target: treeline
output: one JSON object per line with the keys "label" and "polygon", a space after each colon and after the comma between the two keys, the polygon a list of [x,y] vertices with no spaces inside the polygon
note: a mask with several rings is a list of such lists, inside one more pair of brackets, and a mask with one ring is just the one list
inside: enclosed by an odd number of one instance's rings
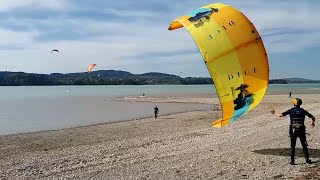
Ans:
{"label": "treeline", "polygon": [[299,84],[314,83],[320,83],[320,81],[318,80],[313,80],[298,78],[289,78],[287,79],[277,79],[269,80],[269,84]]}
{"label": "treeline", "polygon": [[186,85],[199,84],[213,84],[212,78],[204,78],[192,77],[182,78],[178,76],[169,74],[159,73],[132,74],[127,72],[121,71],[111,71],[105,72],[107,71],[94,72],[90,74],[86,73],[74,73],[64,74],[54,73],[49,75],[45,74],[39,74],[19,72],[0,72],[0,86],[42,86],[55,85],[156,85],[165,84],[169,85],[180,84]]}
{"label": "treeline", "polygon": [[[71,73],[63,74],[59,73],[45,74],[41,74],[18,72],[0,72],[0,86],[22,86],[65,85],[158,85],[163,84],[172,85],[176,85],[180,84],[185,85],[208,84],[213,84],[212,78],[206,77],[205,78],[199,77],[189,77],[183,78],[176,75],[154,72],[147,73],[141,74],[133,74],[129,72],[124,71],[106,70],[101,70],[99,71],[95,71],[89,74],[84,72],[76,73]],[[269,84],[279,84],[302,83],[320,83],[320,81],[309,80],[296,78],[291,79],[277,79],[269,80]]]}
{"label": "treeline", "polygon": [[269,80],[269,84],[288,84],[290,83],[286,80],[280,79],[272,79],[274,80]]}

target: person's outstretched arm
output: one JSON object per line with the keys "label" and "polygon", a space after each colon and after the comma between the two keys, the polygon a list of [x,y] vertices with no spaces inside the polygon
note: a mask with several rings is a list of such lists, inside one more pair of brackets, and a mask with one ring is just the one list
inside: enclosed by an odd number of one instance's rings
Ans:
{"label": "person's outstretched arm", "polygon": [[273,110],[269,111],[272,113],[270,114],[273,114],[279,117],[283,117],[289,114],[290,114],[291,111],[289,110],[282,113],[275,112],[274,108]]}

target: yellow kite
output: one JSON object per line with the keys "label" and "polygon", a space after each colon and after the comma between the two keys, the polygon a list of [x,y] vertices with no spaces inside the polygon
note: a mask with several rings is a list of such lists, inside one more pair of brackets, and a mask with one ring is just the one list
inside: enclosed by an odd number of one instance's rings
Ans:
{"label": "yellow kite", "polygon": [[222,119],[215,121],[212,125],[216,127],[222,127],[238,119],[243,115],[251,110],[260,103],[264,96],[268,85],[269,75],[269,68],[267,54],[260,36],[254,26],[246,16],[236,9],[229,5],[217,3],[208,5],[194,11],[187,15],[175,19],[169,26],[169,30],[174,30],[183,27],[185,27],[191,35],[196,43],[213,80],[220,101],[222,112]]}

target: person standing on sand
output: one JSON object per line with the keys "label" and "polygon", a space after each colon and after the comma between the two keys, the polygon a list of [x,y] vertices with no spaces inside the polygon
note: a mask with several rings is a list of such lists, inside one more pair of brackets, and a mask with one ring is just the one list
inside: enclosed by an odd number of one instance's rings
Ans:
{"label": "person standing on sand", "polygon": [[290,90],[289,97],[290,98],[292,98],[292,94]]}
{"label": "person standing on sand", "polygon": [[157,119],[159,111],[158,107],[156,106],[154,109],[155,120],[156,119]]}
{"label": "person standing on sand", "polygon": [[280,114],[281,113],[276,113],[275,110],[271,110],[271,113],[276,115],[279,117],[283,117],[289,114],[290,114],[290,130],[289,130],[291,142],[291,159],[290,164],[293,165],[295,164],[294,161],[296,141],[298,137],[299,137],[301,144],[303,148],[304,155],[306,162],[306,163],[310,164],[312,163],[309,157],[308,149],[307,144],[305,127],[304,123],[305,119],[305,115],[312,119],[311,127],[313,128],[315,125],[315,117],[312,115],[307,111],[300,107],[302,103],[302,100],[298,98],[293,98],[293,103],[294,107]]}

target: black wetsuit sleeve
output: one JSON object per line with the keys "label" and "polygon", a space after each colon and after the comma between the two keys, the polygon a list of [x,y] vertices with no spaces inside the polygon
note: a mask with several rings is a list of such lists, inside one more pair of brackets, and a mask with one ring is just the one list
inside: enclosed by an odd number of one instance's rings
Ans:
{"label": "black wetsuit sleeve", "polygon": [[282,113],[282,116],[285,116],[291,113],[291,109],[288,110]]}
{"label": "black wetsuit sleeve", "polygon": [[305,115],[309,117],[309,118],[313,118],[314,116],[308,112],[309,111],[303,110],[305,111]]}

